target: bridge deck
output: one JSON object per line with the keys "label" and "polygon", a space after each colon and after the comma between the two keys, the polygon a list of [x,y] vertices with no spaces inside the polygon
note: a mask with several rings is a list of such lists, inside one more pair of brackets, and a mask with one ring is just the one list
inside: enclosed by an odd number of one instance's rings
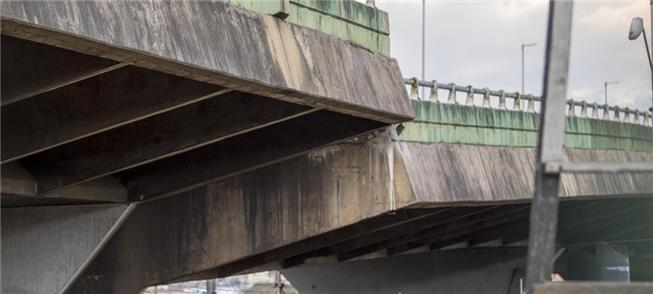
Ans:
{"label": "bridge deck", "polygon": [[121,202],[173,195],[241,172],[259,167],[411,118],[412,112],[396,61],[334,37],[272,17],[251,12],[220,1],[156,2],[122,2],[118,3],[66,1],[48,2],[13,1],[2,3],[2,172],[16,177],[3,179],[3,206],[67,203]]}

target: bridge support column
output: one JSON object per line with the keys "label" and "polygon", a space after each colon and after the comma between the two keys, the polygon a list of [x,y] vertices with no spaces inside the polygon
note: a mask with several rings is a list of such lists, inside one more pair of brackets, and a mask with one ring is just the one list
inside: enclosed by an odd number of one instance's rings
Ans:
{"label": "bridge support column", "polygon": [[523,275],[526,253],[524,248],[507,248],[477,248],[428,252],[424,253],[400,255],[392,257],[321,265],[302,266],[285,270],[282,274],[302,293],[311,294],[334,293],[400,293],[404,294],[421,293],[494,293],[498,294],[519,293],[519,282]]}
{"label": "bridge support column", "polygon": [[2,225],[2,293],[63,293],[70,286],[134,208],[133,206],[121,204],[93,205],[3,208],[1,213]]}

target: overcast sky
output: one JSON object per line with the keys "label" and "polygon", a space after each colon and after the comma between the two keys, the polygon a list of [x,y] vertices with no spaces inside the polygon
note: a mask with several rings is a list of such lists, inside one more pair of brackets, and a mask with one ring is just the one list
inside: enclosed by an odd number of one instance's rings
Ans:
{"label": "overcast sky", "polygon": [[[542,1],[454,1],[431,0],[427,2],[426,27],[426,80],[435,80],[498,90],[517,91],[521,90],[521,44],[535,42],[537,46],[526,49],[526,92],[540,95],[541,91],[547,10],[548,4]],[[649,26],[649,0],[617,1],[575,1],[570,70],[569,98],[589,100],[603,103],[603,82],[617,80],[619,84],[609,86],[609,102],[624,107],[646,109],[651,106],[650,89],[650,75],[643,40],[629,41],[627,35],[631,19],[636,16],[644,17],[646,30]],[[421,76],[421,0],[376,0],[377,7],[388,12],[390,17],[391,55],[397,58],[404,77]]]}

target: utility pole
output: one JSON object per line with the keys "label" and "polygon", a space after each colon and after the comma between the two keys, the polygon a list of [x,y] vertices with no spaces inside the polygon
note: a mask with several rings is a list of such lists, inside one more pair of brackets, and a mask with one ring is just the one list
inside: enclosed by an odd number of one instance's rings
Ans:
{"label": "utility pole", "polygon": [[560,165],[562,164],[563,140],[566,121],[564,111],[566,104],[567,87],[573,6],[573,1],[550,0],[546,42],[543,93],[541,105],[539,138],[537,148],[535,167],[536,171],[534,193],[531,207],[528,252],[527,256],[526,285],[527,293],[532,293],[533,284],[550,281],[554,263],[558,214],[558,195],[560,179]]}
{"label": "utility pole", "polygon": [[524,58],[525,52],[525,48],[528,47],[536,46],[538,44],[536,43],[529,43],[527,44],[521,44],[521,75],[522,89],[521,93],[524,94],[525,94],[525,56]]}

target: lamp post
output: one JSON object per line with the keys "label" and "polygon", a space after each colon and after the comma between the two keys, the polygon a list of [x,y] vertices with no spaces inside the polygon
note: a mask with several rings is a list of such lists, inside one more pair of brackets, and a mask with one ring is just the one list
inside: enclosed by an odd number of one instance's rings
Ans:
{"label": "lamp post", "polygon": [[[426,14],[425,9],[426,11],[426,0],[422,0],[422,26],[421,31],[422,35],[421,62],[421,76],[422,80],[425,80],[425,30]],[[422,97],[424,97],[424,88],[422,88]]]}
{"label": "lamp post", "polygon": [[608,103],[608,85],[614,84],[618,84],[620,82],[618,81],[605,81],[604,84],[604,93],[605,105],[609,104]]}
{"label": "lamp post", "polygon": [[[644,40],[645,48],[647,55],[651,72],[651,85],[652,103],[653,103],[653,64],[646,34],[643,23],[643,19],[640,17],[636,17],[632,19],[628,36],[629,40],[635,40],[641,35]],[[651,15],[653,18],[653,0],[651,0]],[[653,20],[651,25],[653,31]],[[653,111],[653,104],[650,110]]]}
{"label": "lamp post", "polygon": [[524,94],[525,94],[525,81],[524,66],[525,68],[524,61],[524,52],[526,47],[530,47],[535,46],[538,44],[536,43],[529,43],[527,44],[521,44],[521,66],[522,64],[521,70],[522,68],[521,75],[522,89],[521,93]]}

